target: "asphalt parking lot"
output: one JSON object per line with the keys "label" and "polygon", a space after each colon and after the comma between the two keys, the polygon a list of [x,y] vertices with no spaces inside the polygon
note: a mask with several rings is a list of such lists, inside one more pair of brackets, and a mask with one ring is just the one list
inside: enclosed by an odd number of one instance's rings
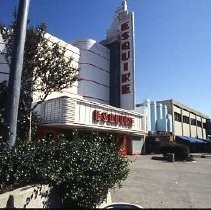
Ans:
{"label": "asphalt parking lot", "polygon": [[123,188],[112,190],[111,195],[112,202],[126,202],[140,205],[144,208],[211,208],[211,158],[194,157],[195,161],[187,162],[169,162],[161,160],[153,160],[152,157],[157,155],[143,155],[139,156],[129,156],[130,162],[130,172],[128,178],[123,183]]}

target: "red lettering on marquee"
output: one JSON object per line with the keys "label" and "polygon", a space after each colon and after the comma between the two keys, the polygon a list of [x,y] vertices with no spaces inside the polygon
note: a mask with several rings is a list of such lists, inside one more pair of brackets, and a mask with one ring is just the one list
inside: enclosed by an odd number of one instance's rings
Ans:
{"label": "red lettering on marquee", "polygon": [[108,116],[109,122],[114,123],[115,121],[115,115],[111,114],[108,114]]}
{"label": "red lettering on marquee", "polygon": [[124,124],[124,120],[123,122],[124,116],[120,116],[120,124]]}
{"label": "red lettering on marquee", "polygon": [[105,112],[104,111],[101,115],[102,119],[102,121],[107,122],[108,120],[108,114]]}
{"label": "red lettering on marquee", "polygon": [[120,116],[119,115],[115,115],[115,123],[119,124],[120,122]]}
{"label": "red lettering on marquee", "polygon": [[133,124],[133,122],[134,122],[132,118],[128,118],[127,120],[127,124]]}
{"label": "red lettering on marquee", "polygon": [[109,114],[106,112],[102,112],[95,110],[93,112],[93,119],[97,121],[107,122],[108,123],[112,123],[128,126],[132,126],[134,121],[133,122],[133,118],[123,115],[113,114]]}
{"label": "red lettering on marquee", "polygon": [[125,73],[127,74],[122,74],[122,83],[129,81],[130,81],[129,77],[130,79],[130,73]]}
{"label": "red lettering on marquee", "polygon": [[130,84],[125,84],[127,85],[122,85],[122,94],[126,94],[130,93]]}
{"label": "red lettering on marquee", "polygon": [[123,120],[122,118],[123,124],[127,124],[127,117],[125,116],[123,116]]}
{"label": "red lettering on marquee", "polygon": [[99,111],[96,110],[93,112],[93,116],[94,120],[100,121],[101,120],[101,116]]}

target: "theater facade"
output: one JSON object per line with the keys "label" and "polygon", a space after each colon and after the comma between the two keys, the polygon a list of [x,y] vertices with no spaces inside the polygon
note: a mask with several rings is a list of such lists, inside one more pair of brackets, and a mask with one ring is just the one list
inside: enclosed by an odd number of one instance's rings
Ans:
{"label": "theater facade", "polygon": [[[51,42],[58,42],[68,50],[66,57],[72,57],[72,67],[79,69],[79,80],[75,82],[71,88],[65,89],[61,92],[55,92],[48,96],[45,102],[41,104],[37,107],[37,112],[40,114],[42,121],[39,131],[39,135],[43,136],[49,133],[57,134],[62,129],[70,129],[74,128],[93,131],[109,132],[118,134],[121,145],[121,150],[123,155],[140,154],[145,137],[145,116],[135,111],[135,64],[134,41],[134,13],[128,11],[126,0],[123,0],[122,4],[116,9],[111,27],[107,31],[105,39],[100,42],[90,39],[78,40],[72,43],[67,43],[48,33],[45,37]],[[33,93],[33,101],[37,100],[38,93]]]}

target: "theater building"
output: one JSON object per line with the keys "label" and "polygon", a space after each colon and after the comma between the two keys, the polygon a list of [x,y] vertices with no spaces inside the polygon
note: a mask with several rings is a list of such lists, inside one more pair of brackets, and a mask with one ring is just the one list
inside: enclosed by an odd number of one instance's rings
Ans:
{"label": "theater building", "polygon": [[[50,132],[57,133],[61,129],[69,129],[74,128],[112,132],[118,134],[121,145],[121,150],[123,155],[134,154],[140,154],[145,137],[145,119],[144,115],[134,111],[135,107],[135,66],[134,43],[134,16],[133,12],[129,12],[127,8],[127,2],[124,0],[121,5],[116,11],[114,17],[113,22],[110,28],[107,32],[105,40],[98,43],[92,39],[77,40],[73,43],[67,43],[49,34],[45,37],[51,42],[58,42],[67,48],[68,52],[66,56],[73,57],[72,65],[79,70],[79,80],[75,82],[71,88],[65,89],[61,92],[55,92],[48,96],[45,102],[38,106],[37,110],[42,119],[42,124],[39,131],[39,135],[45,135]],[[33,100],[36,101],[38,93],[33,93]]]}

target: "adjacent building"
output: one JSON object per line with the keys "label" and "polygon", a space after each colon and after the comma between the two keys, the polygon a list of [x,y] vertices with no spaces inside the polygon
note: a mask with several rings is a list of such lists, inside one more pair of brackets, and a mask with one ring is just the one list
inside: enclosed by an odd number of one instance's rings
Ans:
{"label": "adjacent building", "polygon": [[171,100],[167,100],[159,101],[157,102],[167,106],[168,112],[168,113],[172,115],[172,132],[174,136],[187,136],[197,138],[201,138],[205,139],[207,138],[206,127],[206,121],[210,118],[204,114],[177,101],[173,99],[169,99]]}
{"label": "adjacent building", "polygon": [[177,101],[173,99],[158,101],[151,101],[147,99],[142,103],[136,104],[136,111],[140,112],[146,116],[146,131],[153,133],[164,132],[169,133],[174,136],[186,136],[196,138],[201,138],[206,139],[210,133],[210,120],[208,116],[192,108]]}
{"label": "adjacent building", "polygon": [[207,132],[207,136],[209,140],[210,139],[211,141],[211,119],[207,119],[206,123],[207,129],[206,127]]}
{"label": "adjacent building", "polygon": [[145,115],[146,117],[146,131],[152,133],[172,133],[172,115],[168,113],[167,105],[163,105],[162,103],[158,103],[157,101],[150,101],[149,99],[145,99],[143,103],[137,104],[136,105],[136,111]]}
{"label": "adjacent building", "polygon": [[145,140],[144,151],[146,153],[159,152],[159,147],[165,144],[175,142],[184,144],[189,147],[191,152],[209,152],[211,147],[211,141],[209,141],[210,137],[210,120],[207,116],[202,113],[191,108],[173,99],[160,101],[151,101],[148,99],[141,103],[136,105],[136,111],[137,111],[145,115],[146,119],[146,130],[148,133]]}

